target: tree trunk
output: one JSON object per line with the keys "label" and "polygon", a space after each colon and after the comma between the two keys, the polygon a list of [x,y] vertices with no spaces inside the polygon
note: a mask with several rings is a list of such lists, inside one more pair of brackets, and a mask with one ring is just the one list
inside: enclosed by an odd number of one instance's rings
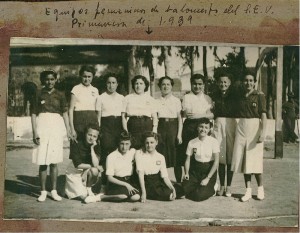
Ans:
{"label": "tree trunk", "polygon": [[206,79],[208,78],[207,65],[207,47],[205,46],[203,46],[203,72]]}
{"label": "tree trunk", "polygon": [[165,76],[169,76],[170,78],[171,72],[171,59],[169,54],[170,54],[171,47],[169,46],[163,46],[164,60]]}
{"label": "tree trunk", "polygon": [[271,56],[267,61],[267,96],[267,105],[266,103],[267,111],[267,118],[270,119],[274,119],[273,112],[273,94],[274,78],[274,74],[272,68],[272,61]]}

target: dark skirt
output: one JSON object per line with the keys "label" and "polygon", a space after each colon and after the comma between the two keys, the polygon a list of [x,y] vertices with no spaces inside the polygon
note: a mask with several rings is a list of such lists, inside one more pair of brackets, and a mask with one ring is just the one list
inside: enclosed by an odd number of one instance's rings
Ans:
{"label": "dark skirt", "polygon": [[167,168],[176,166],[176,142],[178,130],[178,119],[176,118],[161,118],[159,119],[158,128],[159,140],[158,144],[157,149],[158,152],[165,156],[166,164]]}
{"label": "dark skirt", "polygon": [[178,148],[177,161],[177,165],[180,166],[184,166],[184,165],[186,158],[186,151],[189,141],[197,137],[198,135],[197,131],[198,119],[186,119],[184,122],[183,126],[182,135],[182,143]]}
{"label": "dark skirt", "polygon": [[74,117],[73,122],[75,130],[77,134],[77,139],[80,140],[84,140],[86,127],[90,124],[98,124],[97,114],[96,111],[90,111],[74,111]]}
{"label": "dark skirt", "polygon": [[106,157],[112,152],[117,149],[121,132],[122,132],[122,121],[121,117],[118,117],[110,116],[108,117],[102,117],[101,120],[101,162],[104,166],[105,165]]}
{"label": "dark skirt", "polygon": [[183,186],[186,198],[195,201],[203,201],[211,197],[215,194],[214,186],[216,182],[217,176],[217,174],[216,171],[210,179],[207,185],[205,186],[200,185],[201,181],[206,178],[211,169],[213,165],[214,161],[207,162],[203,163],[201,162],[197,162],[192,156],[191,161],[191,165],[189,175],[189,180],[184,180],[183,182]]}
{"label": "dark skirt", "polygon": [[[129,194],[128,189],[124,186],[119,185],[114,183],[108,182],[108,184],[106,190],[106,194],[109,195],[121,195],[123,194],[127,196],[131,196],[133,195]],[[121,181],[125,182],[129,184],[138,190],[139,190],[138,186],[136,183],[136,182],[131,176],[121,177],[114,176],[114,178],[115,178]],[[139,195],[139,192],[138,193]]]}
{"label": "dark skirt", "polygon": [[142,116],[140,117],[130,117],[127,123],[128,131],[132,136],[132,143],[131,147],[137,149],[141,149],[144,143],[142,141],[143,134],[146,132],[151,132],[153,127],[153,122],[151,118],[150,117]]}

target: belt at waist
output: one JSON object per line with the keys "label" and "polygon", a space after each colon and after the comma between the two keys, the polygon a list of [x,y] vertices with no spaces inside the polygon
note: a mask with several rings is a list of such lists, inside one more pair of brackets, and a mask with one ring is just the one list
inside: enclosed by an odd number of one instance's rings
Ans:
{"label": "belt at waist", "polygon": [[101,117],[101,119],[118,119],[122,117],[120,116],[108,116],[104,117]]}
{"label": "belt at waist", "polygon": [[159,121],[163,121],[167,122],[178,121],[178,118],[159,118]]}
{"label": "belt at waist", "polygon": [[130,119],[152,119],[150,117],[142,115],[143,116],[129,116]]}

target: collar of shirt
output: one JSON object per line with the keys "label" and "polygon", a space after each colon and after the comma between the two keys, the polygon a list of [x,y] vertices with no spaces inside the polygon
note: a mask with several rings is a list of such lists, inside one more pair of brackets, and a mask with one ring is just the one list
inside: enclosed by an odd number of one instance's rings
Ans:
{"label": "collar of shirt", "polygon": [[45,94],[43,93],[51,94],[55,92],[57,90],[54,88],[50,91],[46,90],[45,86],[43,89],[42,87],[41,93]]}

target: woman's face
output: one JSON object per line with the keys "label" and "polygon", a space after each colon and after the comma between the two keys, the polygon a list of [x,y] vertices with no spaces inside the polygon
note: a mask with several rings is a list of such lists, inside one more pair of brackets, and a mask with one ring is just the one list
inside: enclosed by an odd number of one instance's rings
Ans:
{"label": "woman's face", "polygon": [[107,91],[108,93],[112,93],[116,92],[118,85],[117,79],[114,77],[109,77],[107,80],[106,85]]}
{"label": "woman's face", "polygon": [[56,77],[55,79],[54,75],[50,74],[48,75],[47,75],[44,82],[45,84],[46,89],[50,90],[54,88],[56,81]]}
{"label": "woman's face", "polygon": [[145,147],[146,151],[151,153],[151,152],[155,151],[157,144],[157,142],[155,138],[153,137],[148,137],[147,139],[146,137],[145,143]]}
{"label": "woman's face", "polygon": [[191,85],[192,92],[195,94],[204,93],[204,89],[205,87],[204,83],[202,79],[197,79],[193,80],[193,81]]}
{"label": "woman's face", "polygon": [[252,75],[249,75],[245,76],[245,77],[243,81],[245,87],[247,91],[252,91],[254,89],[255,85],[254,77]]}
{"label": "woman's face", "polygon": [[146,86],[143,80],[141,79],[137,79],[134,85],[134,90],[136,93],[137,94],[143,94],[145,90]]}
{"label": "woman's face", "polygon": [[119,152],[122,154],[126,154],[129,149],[130,149],[131,144],[130,140],[123,140],[125,141],[121,141],[119,144]]}
{"label": "woman's face", "polygon": [[172,85],[170,80],[166,79],[165,78],[162,82],[160,87],[161,93],[163,96],[170,94],[172,91]]}
{"label": "woman's face", "polygon": [[220,77],[218,84],[219,88],[222,92],[226,92],[230,86],[231,85],[231,81],[230,80],[227,76],[222,76],[224,77]]}
{"label": "woman's face", "polygon": [[203,123],[201,124],[197,127],[198,135],[199,137],[203,137],[207,136],[208,132],[209,134],[210,128],[210,124],[207,124]]}
{"label": "woman's face", "polygon": [[97,140],[99,135],[99,131],[90,128],[90,130],[89,128],[86,134],[86,140],[87,144],[91,144],[89,145],[95,144],[96,140]]}
{"label": "woman's face", "polygon": [[93,79],[93,73],[86,71],[84,71],[81,77],[82,79],[82,84],[85,86],[89,86],[91,83]]}

